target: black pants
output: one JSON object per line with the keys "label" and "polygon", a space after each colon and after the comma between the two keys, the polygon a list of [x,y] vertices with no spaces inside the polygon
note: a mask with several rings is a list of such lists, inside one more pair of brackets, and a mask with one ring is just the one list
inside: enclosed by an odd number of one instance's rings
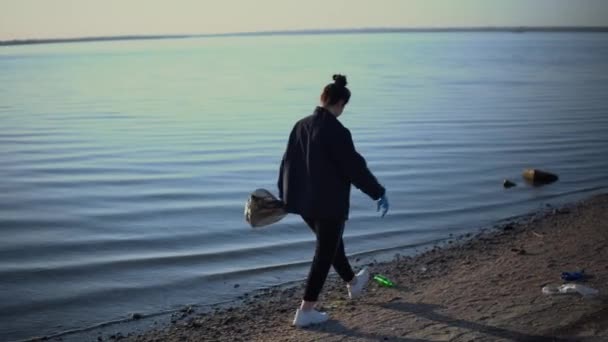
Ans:
{"label": "black pants", "polygon": [[303,299],[306,301],[317,301],[319,295],[329,272],[330,266],[333,266],[335,270],[344,281],[350,282],[355,276],[345,254],[344,246],[342,238],[345,223],[344,220],[322,220],[306,218],[302,217],[316,236],[316,244],[315,255],[310,270]]}

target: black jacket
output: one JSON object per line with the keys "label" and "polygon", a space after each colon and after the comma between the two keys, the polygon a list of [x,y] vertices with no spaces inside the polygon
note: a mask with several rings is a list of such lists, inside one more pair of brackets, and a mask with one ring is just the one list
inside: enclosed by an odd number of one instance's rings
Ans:
{"label": "black jacket", "polygon": [[285,209],[289,212],[316,219],[348,219],[350,200],[350,189],[353,184],[373,199],[377,200],[385,193],[385,189],[381,186],[368,168],[365,159],[355,150],[350,131],[342,125],[334,115],[322,107],[317,107],[313,114],[298,121],[291,132],[285,153],[281,162],[278,182],[279,196],[285,203]]}

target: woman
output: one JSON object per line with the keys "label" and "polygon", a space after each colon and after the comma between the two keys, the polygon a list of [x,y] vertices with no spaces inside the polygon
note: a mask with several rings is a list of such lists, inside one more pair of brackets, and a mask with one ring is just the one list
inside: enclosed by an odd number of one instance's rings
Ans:
{"label": "woman", "polygon": [[378,202],[378,210],[383,209],[382,216],[388,211],[389,205],[383,188],[368,168],[365,160],[355,149],[350,132],[338,120],[351,96],[345,75],[333,75],[334,82],[327,85],[321,95],[321,106],[317,107],[313,114],[298,121],[292,129],[284,156],[281,163],[278,184],[280,198],[284,201],[286,210],[291,213],[299,214],[316,235],[316,249],[306,284],[306,288],[300,308],[296,312],[293,324],[300,327],[324,322],[328,320],[327,314],[313,309],[332,265],[341,278],[346,282],[349,298],[353,299],[362,293],[369,279],[369,273],[365,268],[355,275],[346,257],[342,238],[345,222],[348,218],[351,183]]}

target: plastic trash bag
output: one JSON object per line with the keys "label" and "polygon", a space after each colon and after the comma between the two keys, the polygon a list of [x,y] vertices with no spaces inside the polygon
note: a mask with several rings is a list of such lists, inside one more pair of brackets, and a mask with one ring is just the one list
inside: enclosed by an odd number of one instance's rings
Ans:
{"label": "plastic trash bag", "polygon": [[287,214],[284,208],[284,203],[273,195],[272,193],[265,189],[257,189],[251,193],[245,205],[244,215],[247,222],[254,228],[266,226],[277,222],[284,218]]}

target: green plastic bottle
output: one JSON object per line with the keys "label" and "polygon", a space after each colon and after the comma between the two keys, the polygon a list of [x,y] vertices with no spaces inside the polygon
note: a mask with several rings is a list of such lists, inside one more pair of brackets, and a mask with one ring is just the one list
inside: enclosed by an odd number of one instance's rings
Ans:
{"label": "green plastic bottle", "polygon": [[393,287],[395,286],[393,282],[387,278],[381,275],[376,275],[372,278],[381,286],[386,287]]}

